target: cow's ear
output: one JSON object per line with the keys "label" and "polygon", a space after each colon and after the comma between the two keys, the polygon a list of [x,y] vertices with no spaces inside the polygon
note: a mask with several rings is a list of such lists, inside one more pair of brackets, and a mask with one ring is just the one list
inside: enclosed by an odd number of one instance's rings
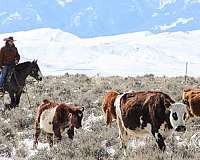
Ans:
{"label": "cow's ear", "polygon": [[83,106],[81,111],[84,112],[84,108]]}

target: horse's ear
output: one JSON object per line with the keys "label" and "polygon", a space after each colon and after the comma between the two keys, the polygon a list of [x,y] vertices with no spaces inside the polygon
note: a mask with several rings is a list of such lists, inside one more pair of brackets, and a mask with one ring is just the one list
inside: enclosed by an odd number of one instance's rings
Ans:
{"label": "horse's ear", "polygon": [[35,64],[37,63],[37,60],[33,60],[32,63]]}

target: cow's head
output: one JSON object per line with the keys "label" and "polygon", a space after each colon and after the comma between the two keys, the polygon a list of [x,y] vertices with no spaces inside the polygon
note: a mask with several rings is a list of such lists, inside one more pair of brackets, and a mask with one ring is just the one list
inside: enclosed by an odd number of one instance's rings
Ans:
{"label": "cow's head", "polygon": [[187,117],[187,112],[186,105],[182,103],[175,103],[171,105],[169,118],[170,120],[170,122],[174,130],[178,132],[185,132],[186,130],[185,122]]}
{"label": "cow's head", "polygon": [[77,129],[82,127],[82,122],[81,124],[83,116],[84,107],[80,108],[82,107],[80,107],[78,108],[72,113],[70,113],[71,121],[72,125],[76,128],[77,128]]}

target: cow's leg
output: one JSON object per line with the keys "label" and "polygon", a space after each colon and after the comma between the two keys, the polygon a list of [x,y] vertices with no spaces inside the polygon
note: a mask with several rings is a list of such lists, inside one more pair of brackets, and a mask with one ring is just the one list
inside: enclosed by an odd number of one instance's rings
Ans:
{"label": "cow's leg", "polygon": [[41,131],[39,125],[37,121],[35,124],[35,135],[34,136],[35,138],[33,146],[34,149],[37,149],[38,141],[39,136]]}
{"label": "cow's leg", "polygon": [[73,140],[74,134],[74,127],[72,127],[68,129],[67,133],[69,138]]}
{"label": "cow's leg", "polygon": [[165,151],[166,147],[163,136],[157,131],[159,130],[153,130],[152,133],[155,138],[157,143],[160,150]]}
{"label": "cow's leg", "polygon": [[55,125],[54,123],[53,128],[53,130],[55,138],[53,138],[57,141],[55,142],[60,142],[62,138],[60,128],[57,124]]}
{"label": "cow's leg", "polygon": [[110,116],[108,112],[108,109],[106,112],[106,124],[108,127],[109,123],[111,128],[110,120]]}
{"label": "cow's leg", "polygon": [[48,142],[50,147],[54,146],[53,145],[53,134],[51,133],[46,133],[46,138]]}
{"label": "cow's leg", "polygon": [[126,149],[127,149],[128,139],[128,134],[126,130],[124,128],[122,124],[121,119],[120,121],[118,117],[117,120],[117,122],[119,130],[119,135],[121,143],[121,148],[124,152],[124,155],[127,156]]}
{"label": "cow's leg", "polygon": [[127,131],[126,131],[123,129],[121,136],[121,138],[120,138],[122,142],[121,144],[122,146],[123,151],[125,156],[127,156],[127,152],[125,151],[127,151],[128,141],[129,139]]}

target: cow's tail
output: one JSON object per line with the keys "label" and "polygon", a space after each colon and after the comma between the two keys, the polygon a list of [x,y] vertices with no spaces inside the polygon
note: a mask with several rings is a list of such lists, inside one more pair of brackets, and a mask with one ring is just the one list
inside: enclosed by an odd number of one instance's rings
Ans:
{"label": "cow's tail", "polygon": [[127,96],[128,92],[126,93],[125,93],[118,95],[114,103],[115,108],[118,121],[118,127],[121,128],[120,130],[123,128],[125,128],[122,115],[123,109],[123,105],[125,104],[127,100]]}
{"label": "cow's tail", "polygon": [[110,91],[108,91],[104,97],[102,105],[102,109],[105,114],[106,118],[106,122],[107,126],[110,125],[111,127],[111,123],[115,120],[116,120],[116,112],[115,108],[114,103],[116,99],[116,98],[120,93],[116,91],[112,90]]}
{"label": "cow's tail", "polygon": [[33,148],[36,149],[38,144],[38,138],[40,134],[41,130],[40,129],[40,119],[42,112],[46,109],[49,104],[51,104],[51,102],[49,100],[45,99],[44,99],[42,104],[38,107],[38,110],[36,114],[35,123],[35,130],[34,139],[35,137],[34,141]]}

